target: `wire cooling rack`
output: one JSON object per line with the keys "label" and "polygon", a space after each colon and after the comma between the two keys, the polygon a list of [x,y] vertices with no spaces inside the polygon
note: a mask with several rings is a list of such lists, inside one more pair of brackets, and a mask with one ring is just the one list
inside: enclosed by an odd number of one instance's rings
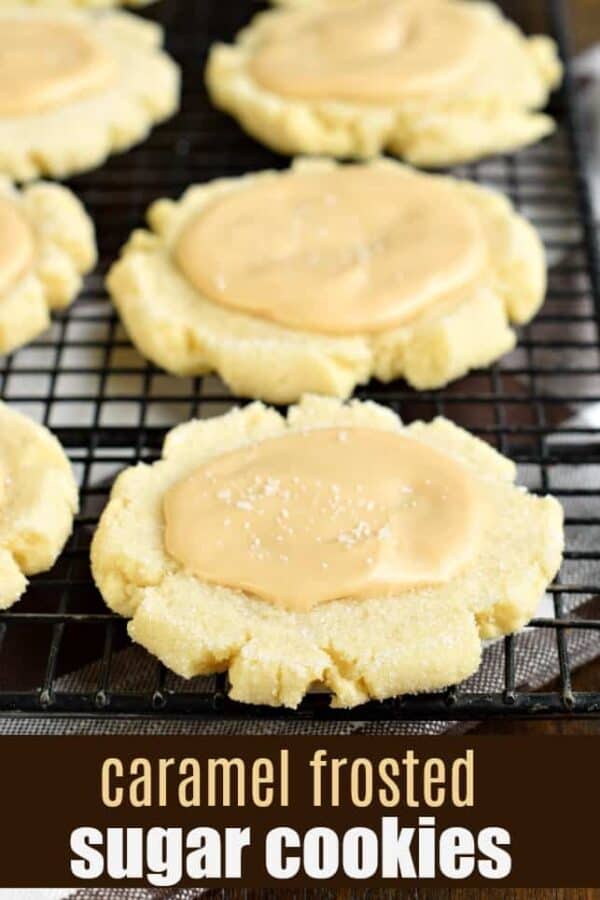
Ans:
{"label": "wire cooling rack", "polygon": [[[600,429],[584,418],[592,403],[600,404],[599,259],[589,199],[582,171],[582,133],[570,75],[552,107],[561,125],[558,136],[524,152],[460,168],[458,173],[503,190],[535,222],[544,237],[551,265],[548,299],[536,322],[522,331],[518,349],[491,369],[472,374],[443,391],[416,393],[400,382],[385,386],[374,382],[358,392],[398,410],[406,421],[446,414],[519,462],[522,477],[533,490],[553,492],[566,508],[567,550],[564,567],[550,591],[550,606],[522,633],[493,646],[494,666],[484,685],[476,680],[442,693],[374,703],[349,712],[329,710],[327,695],[311,694],[297,712],[246,707],[228,700],[226,676],[183,683],[142,651],[129,649],[123,620],[109,613],[93,587],[88,560],[90,538],[116,472],[137,460],[156,460],[166,430],[189,417],[221,414],[236,402],[216,378],[176,379],[145,363],[127,341],[103,290],[103,276],[133,227],[141,225],[148,204],[160,196],[178,196],[189,183],[288,163],[244,136],[235,123],[211,108],[201,86],[205,50],[215,39],[229,39],[259,4],[210,0],[163,0],[149,15],[166,25],[169,49],[182,65],[184,77],[183,111],[138,148],[72,183],[96,220],[102,263],[71,310],[57,317],[51,331],[29,347],[0,362],[0,397],[52,428],[67,450],[80,480],[82,508],[71,541],[52,572],[34,579],[23,602],[0,617],[0,715],[179,716],[250,718],[463,719],[510,716],[600,715],[600,693],[576,693],[571,686],[572,661],[600,652]],[[558,690],[537,692],[524,687],[533,651],[561,674]],[[567,57],[567,43],[561,2],[547,3],[548,25]]]}

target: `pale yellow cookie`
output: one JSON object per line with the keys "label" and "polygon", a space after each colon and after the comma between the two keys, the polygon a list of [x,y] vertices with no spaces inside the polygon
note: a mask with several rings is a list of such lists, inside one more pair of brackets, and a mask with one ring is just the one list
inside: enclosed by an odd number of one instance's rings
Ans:
{"label": "pale yellow cookie", "polygon": [[206,71],[206,85],[215,105],[233,115],[251,135],[279,152],[365,158],[379,154],[384,149],[417,165],[436,167],[477,159],[491,153],[511,151],[539,140],[553,131],[554,121],[538,111],[546,105],[550,92],[561,82],[562,68],[554,41],[544,35],[527,38],[490,3],[459,0],[355,0],[347,3],[305,4],[259,14],[237,37],[233,45],[218,43],[211,50]]}
{"label": "pale yellow cookie", "polygon": [[56,438],[45,428],[13,410],[0,401],[0,609],[6,609],[19,599],[27,587],[27,576],[50,570],[62,550],[72,530],[73,518],[78,509],[78,491],[69,461]]}
{"label": "pale yellow cookie", "polygon": [[[338,5],[348,5],[355,1],[353,0],[269,0],[273,6],[292,7],[296,7],[319,6],[326,7]],[[420,2],[420,0],[415,0],[415,2]]]}
{"label": "pale yellow cookie", "polygon": [[157,1],[155,0],[10,0],[15,5],[20,5],[49,9],[98,9],[119,6],[125,6],[141,8]]}
{"label": "pale yellow cookie", "polygon": [[[108,276],[108,288],[131,338],[142,354],[172,373],[186,375],[217,371],[235,393],[275,402],[294,402],[306,391],[345,397],[372,376],[387,382],[403,375],[417,389],[438,387],[476,367],[487,365],[515,347],[515,334],[508,323],[529,321],[545,296],[546,272],[543,248],[535,230],[502,195],[469,182],[424,175],[394,161],[382,160],[342,167],[331,161],[303,160],[284,173],[265,172],[191,187],[179,202],[159,201],[149,209],[150,231],[136,231]],[[337,317],[324,321],[330,307]]]}
{"label": "pale yellow cookie", "polygon": [[[295,707],[315,683],[331,689],[335,706],[351,707],[367,700],[441,688],[469,676],[478,668],[482,639],[517,630],[527,622],[560,564],[563,542],[561,506],[551,497],[534,497],[514,484],[516,466],[488,446],[443,418],[404,427],[393,412],[373,403],[307,396],[284,417],[257,402],[214,419],[181,424],[168,435],[160,462],[130,468],[119,476],[92,543],[92,563],[95,580],[109,607],[132,620],[128,628],[132,637],[184,678],[229,670],[232,697],[241,701]],[[355,528],[332,539],[338,512],[345,516],[348,485],[347,452],[359,435],[411,444],[408,466],[417,467],[432,453],[439,464],[406,488],[392,481],[387,501],[392,530],[414,512],[414,528],[406,532],[418,563],[435,566],[448,549],[440,536],[448,526],[446,540],[467,540],[464,558],[445,558],[452,571],[435,571],[438,581],[379,595],[359,595],[340,600],[328,575],[327,560],[339,567],[335,577],[345,577],[345,558],[353,579],[378,567],[391,527],[368,530],[377,519],[382,483],[377,496],[363,490],[360,478],[379,478],[363,459],[353,489],[360,520]],[[268,458],[280,439],[303,441],[308,459],[312,440],[326,440],[333,433],[341,454],[324,458],[321,479],[306,481],[297,454],[281,478],[252,478],[252,460]],[[176,517],[185,499],[194,498],[186,513],[197,513],[201,534],[185,528],[190,549],[204,552],[203,566],[232,564],[223,586],[213,574],[203,579],[181,564],[175,528],[187,522]],[[331,491],[331,508],[303,531],[294,531],[303,508],[314,511],[313,493]],[[221,475],[237,454],[250,454],[236,477],[222,483]],[[280,579],[281,595],[264,599],[262,578],[266,573]],[[262,514],[278,525],[270,544],[257,536]],[[252,563],[256,586],[254,592],[233,587]],[[332,593],[329,600],[312,604],[324,584]],[[292,566],[288,582],[281,578],[287,564]],[[411,550],[400,565],[411,567]],[[387,548],[402,551],[402,539]],[[192,482],[201,473],[203,488]]]}
{"label": "pale yellow cookie", "polygon": [[50,312],[69,306],[81,289],[82,277],[95,266],[97,254],[93,224],[77,197],[67,187],[43,182],[30,185],[19,191],[7,179],[0,177],[0,354],[8,353],[31,340],[44,331],[50,325]]}
{"label": "pale yellow cookie", "polygon": [[172,115],[179,105],[179,70],[171,58],[161,49],[163,34],[159,26],[124,12],[88,12],[49,8],[37,9],[11,4],[0,9],[0,171],[17,180],[25,181],[46,174],[61,177],[97,166],[112,153],[125,150],[146,138],[152,126]]}

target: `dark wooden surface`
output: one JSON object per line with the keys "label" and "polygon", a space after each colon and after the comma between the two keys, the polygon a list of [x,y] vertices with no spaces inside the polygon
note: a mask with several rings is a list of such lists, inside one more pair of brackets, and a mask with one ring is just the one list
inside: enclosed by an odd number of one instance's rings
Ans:
{"label": "dark wooden surface", "polygon": [[[558,721],[538,721],[534,722],[520,721],[491,721],[476,728],[473,733],[482,734],[522,735],[526,734],[537,735],[593,735],[600,736],[600,720],[578,720],[562,719]],[[573,676],[573,689],[579,691],[598,691],[600,687],[600,660],[599,660],[575,672]]]}
{"label": "dark wooden surface", "polygon": [[[574,46],[577,50],[581,50],[600,40],[600,3],[596,0],[566,0],[569,14]],[[539,31],[545,28],[547,8],[547,0],[497,0],[510,16],[516,19],[529,31]]]}
{"label": "dark wooden surface", "polygon": [[600,5],[598,0],[570,0],[570,11],[574,41],[577,48],[580,49],[585,48],[596,42],[600,41]]}

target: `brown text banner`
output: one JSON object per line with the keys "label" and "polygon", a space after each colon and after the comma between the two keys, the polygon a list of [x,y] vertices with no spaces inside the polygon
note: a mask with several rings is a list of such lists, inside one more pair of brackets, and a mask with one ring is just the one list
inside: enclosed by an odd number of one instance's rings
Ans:
{"label": "brown text banner", "polygon": [[8,887],[95,886],[228,886],[257,887],[415,885],[419,883],[532,887],[592,887],[600,885],[600,861],[595,823],[600,801],[600,741],[593,738],[429,738],[295,737],[69,737],[3,738],[0,744],[4,822],[0,860],[0,885]]}

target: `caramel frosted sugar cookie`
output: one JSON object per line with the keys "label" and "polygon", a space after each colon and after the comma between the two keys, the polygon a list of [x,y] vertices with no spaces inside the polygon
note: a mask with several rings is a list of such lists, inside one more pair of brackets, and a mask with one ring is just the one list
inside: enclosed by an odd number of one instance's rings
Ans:
{"label": "caramel frosted sugar cookie", "polygon": [[324,684],[332,691],[335,705],[350,707],[370,699],[441,688],[473,674],[480,661],[481,639],[517,630],[527,622],[559,566],[563,544],[561,507],[552,497],[536,498],[514,484],[515,468],[510,461],[445,419],[404,427],[391,411],[369,402],[344,405],[335,399],[307,396],[284,417],[259,402],[212,420],[190,421],[169,433],[160,462],[128,469],[118,478],[92,544],[94,578],[109,607],[131,619],[129,634],[183,678],[229,670],[232,697],[242,701],[295,707],[313,684]]}
{"label": "caramel frosted sugar cookie", "polygon": [[18,190],[0,175],[0,354],[7,353],[28,342],[46,329],[50,323],[50,311],[64,308],[74,300],[81,286],[81,277],[95,266],[96,246],[93,225],[80,202],[71,191],[62,186],[41,182]]}
{"label": "caramel frosted sugar cookie", "polygon": [[48,430],[11,409],[0,401],[0,609],[9,608],[24,592],[27,585],[27,577],[50,569],[62,550],[72,530],[73,518],[78,508],[78,493],[71,467],[61,446]]}
{"label": "caramel frosted sugar cookie", "polygon": [[441,386],[473,367],[487,365],[514,347],[515,335],[508,323],[530,320],[543,301],[546,280],[544,252],[536,232],[501,195],[468,182],[421,174],[396,162],[382,160],[345,166],[326,161],[299,161],[290,170],[217,181],[190,188],[179,202],[159,201],[149,211],[152,232],[136,231],[108,277],[108,287],[129,334],[141,353],[174,374],[189,375],[215,370],[236,393],[277,402],[294,402],[306,391],[345,397],[372,375],[386,382],[402,375],[418,389]]}
{"label": "caramel frosted sugar cookie", "polygon": [[177,108],[179,100],[179,74],[175,63],[161,50],[162,34],[160,27],[123,12],[95,13],[19,6],[12,3],[0,8],[0,171],[18,180],[29,180],[43,173],[60,177],[98,165],[113,151],[125,150],[146,137],[152,125],[170,116]]}
{"label": "caramel frosted sugar cookie", "polygon": [[233,115],[249,133],[279,152],[329,155],[339,157],[372,157],[385,149],[417,165],[444,166],[523,146],[539,140],[554,130],[553,119],[536,111],[545,107],[550,91],[560,83],[562,69],[553,40],[544,36],[527,38],[491,4],[461,0],[356,0],[347,3],[309,4],[260,14],[238,35],[233,45],[216,44],[210,53],[205,79],[214,104]]}

